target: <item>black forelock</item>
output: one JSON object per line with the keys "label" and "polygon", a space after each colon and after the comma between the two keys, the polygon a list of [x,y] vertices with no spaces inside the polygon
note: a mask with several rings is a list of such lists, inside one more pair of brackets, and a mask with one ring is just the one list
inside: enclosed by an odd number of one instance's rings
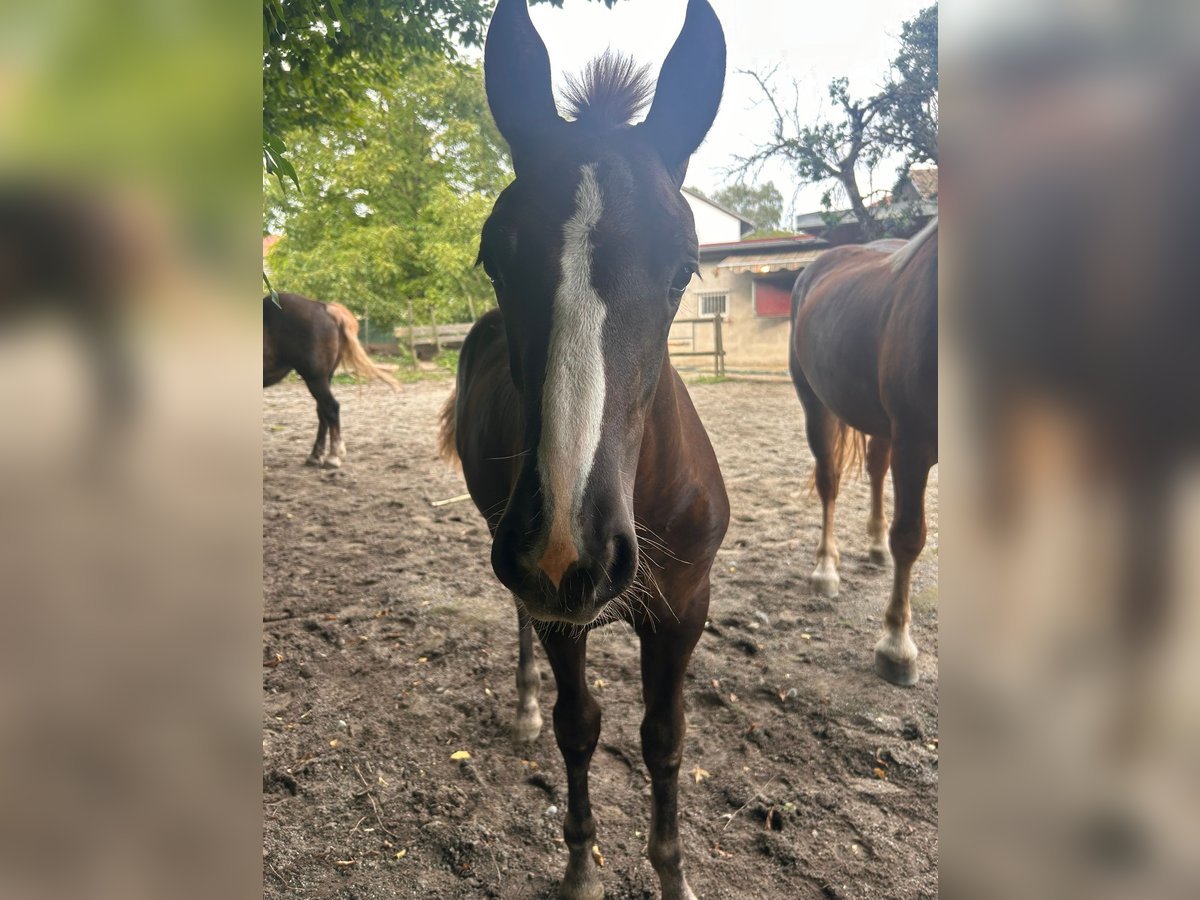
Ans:
{"label": "black forelock", "polygon": [[568,78],[562,97],[566,114],[577,123],[604,129],[617,128],[628,125],[653,99],[654,83],[649,66],[639,65],[629,56],[608,51],[588,63],[582,74]]}

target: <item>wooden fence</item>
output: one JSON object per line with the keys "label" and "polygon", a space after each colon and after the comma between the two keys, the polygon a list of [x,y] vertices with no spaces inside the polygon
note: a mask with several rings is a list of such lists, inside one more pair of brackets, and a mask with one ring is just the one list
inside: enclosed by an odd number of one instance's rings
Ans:
{"label": "wooden fence", "polygon": [[[672,324],[672,335],[668,342],[669,352],[672,359],[687,357],[713,357],[713,374],[718,377],[725,376],[725,353],[723,341],[723,318],[719,313],[711,317],[688,319],[676,319]],[[712,350],[696,350],[697,342],[697,326],[712,326]],[[690,326],[690,334],[684,337],[675,337],[675,326]],[[687,345],[689,350],[675,350],[674,345]]]}
{"label": "wooden fence", "polygon": [[[393,329],[377,329],[369,324],[369,320],[361,320],[360,337],[371,352],[388,353],[403,345],[409,347],[418,358],[430,358],[441,349],[460,349],[473,323],[452,323],[435,326],[398,326]],[[688,319],[677,319],[672,323],[668,346],[671,359],[712,357],[713,362],[713,374],[719,378],[725,375],[725,352],[723,338],[723,317],[719,314],[712,317]],[[712,329],[711,349],[697,350],[698,327]],[[685,330],[682,335],[676,330],[680,326]]]}

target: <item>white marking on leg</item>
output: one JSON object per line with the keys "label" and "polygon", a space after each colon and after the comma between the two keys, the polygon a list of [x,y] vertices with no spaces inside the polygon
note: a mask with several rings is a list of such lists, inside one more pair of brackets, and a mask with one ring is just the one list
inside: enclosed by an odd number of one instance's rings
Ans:
{"label": "white marking on leg", "polygon": [[543,496],[549,508],[550,526],[541,566],[556,584],[577,554],[575,528],[600,439],[606,389],[601,339],[607,309],[592,285],[592,234],[604,210],[594,165],[585,165],[581,169],[574,213],[564,226],[560,281],[555,294],[542,402],[542,435],[538,454]]}

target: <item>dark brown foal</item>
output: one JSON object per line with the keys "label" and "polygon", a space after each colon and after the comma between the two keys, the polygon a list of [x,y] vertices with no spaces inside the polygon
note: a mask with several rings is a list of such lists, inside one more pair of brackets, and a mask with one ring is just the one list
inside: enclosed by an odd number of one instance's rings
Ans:
{"label": "dark brown foal", "polygon": [[[317,438],[305,464],[330,468],[340,468],[345,451],[340,425],[340,405],[331,390],[331,380],[339,364],[344,364],[359,376],[380,380],[395,389],[398,385],[394,378],[370,360],[357,337],[358,323],[356,317],[345,307],[335,303],[321,303],[293,293],[278,293],[279,306],[269,296],[263,297],[263,386],[268,387],[280,381],[294,370],[301,376],[317,404],[318,424]],[[327,433],[329,440],[329,456],[325,455]]]}
{"label": "dark brown foal", "polygon": [[876,673],[895,684],[912,685],[918,680],[917,648],[909,632],[911,570],[926,541],[924,502],[928,472],[937,459],[937,220],[909,242],[881,241],[871,245],[838,247],[824,254],[800,276],[793,291],[790,372],[805,412],[807,437],[815,462],[815,482],[823,507],[823,526],[812,583],[815,590],[832,597],[840,591],[839,556],[834,530],[834,511],[842,472],[847,463],[857,464],[864,454],[871,485],[870,560],[885,563],[883,484],[890,463],[896,510],[889,537],[895,567],[893,591],[885,613],[885,633],[874,648]]}
{"label": "dark brown foal", "polygon": [[682,32],[663,67],[648,116],[639,126],[628,124],[652,95],[646,73],[620,57],[601,57],[568,94],[570,122],[559,117],[552,92],[548,57],[523,0],[500,0],[489,30],[484,61],[488,98],[496,122],[511,147],[517,178],[501,195],[483,229],[479,258],[496,288],[499,307],[476,323],[461,350],[456,391],[443,415],[442,451],[460,457],[470,494],[492,531],[492,567],[517,602],[520,637],[516,737],[535,738],[541,725],[532,639],[537,631],[559,689],[553,712],[554,732],[566,766],[569,804],[563,830],[570,856],[561,891],[568,898],[596,898],[604,895],[592,853],[596,830],[588,790],[588,768],[600,734],[601,712],[584,673],[590,628],[621,618],[632,624],[641,640],[645,713],[640,736],[654,794],[648,853],[667,899],[692,897],[683,874],[676,791],[684,735],[683,678],[708,612],[710,567],[728,525],[728,503],[715,455],[685,388],[666,357],[666,339],[678,302],[696,269],[698,248],[691,213],[679,192],[688,160],[715,118],[724,80],[724,37],[715,15],[704,0],[691,0]]}

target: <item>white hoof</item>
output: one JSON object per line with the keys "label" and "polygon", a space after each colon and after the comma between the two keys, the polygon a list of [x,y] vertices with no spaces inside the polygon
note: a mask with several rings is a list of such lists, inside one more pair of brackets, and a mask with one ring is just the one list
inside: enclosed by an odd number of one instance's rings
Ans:
{"label": "white hoof", "polygon": [[535,706],[532,712],[518,713],[514,721],[513,730],[513,738],[520,743],[529,743],[535,741],[539,736],[543,726],[543,720],[539,709]]}
{"label": "white hoof", "polygon": [[836,565],[830,557],[824,557],[819,562],[817,567],[810,577],[810,582],[813,589],[818,594],[829,597],[837,596],[840,591],[840,578],[837,572]]}
{"label": "white hoof", "polygon": [[332,455],[327,457],[323,463],[323,467],[329,469],[339,469],[342,465],[342,460],[337,456]]}

